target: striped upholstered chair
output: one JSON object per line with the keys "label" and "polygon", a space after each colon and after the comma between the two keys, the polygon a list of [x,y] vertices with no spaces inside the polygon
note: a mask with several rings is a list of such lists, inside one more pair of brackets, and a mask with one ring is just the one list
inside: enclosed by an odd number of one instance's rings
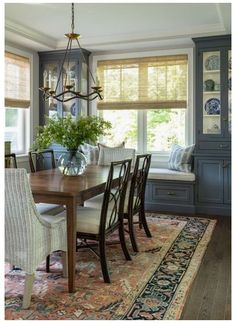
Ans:
{"label": "striped upholstered chair", "polygon": [[52,251],[63,250],[63,270],[64,276],[67,276],[67,235],[65,211],[55,216],[47,215],[40,215],[34,202],[30,186],[25,169],[6,169],[5,172],[5,258],[6,262],[13,264],[22,269],[26,274],[23,301],[23,308],[29,308],[35,272],[37,268],[40,264]]}

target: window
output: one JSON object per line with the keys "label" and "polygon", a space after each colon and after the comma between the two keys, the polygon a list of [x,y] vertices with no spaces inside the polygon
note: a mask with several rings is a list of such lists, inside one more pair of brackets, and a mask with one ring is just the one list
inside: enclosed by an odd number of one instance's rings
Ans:
{"label": "window", "polygon": [[168,152],[173,143],[186,144],[185,140],[186,136],[186,120],[188,88],[188,55],[169,55],[163,56],[116,60],[108,60],[98,61],[98,76],[103,88],[104,100],[98,103],[98,109],[105,119],[111,121],[113,126],[110,135],[107,140],[109,144],[116,144],[123,140],[127,141],[127,147],[131,147],[136,148],[138,152]]}
{"label": "window", "polygon": [[30,63],[29,58],[24,57],[7,52],[5,54],[5,141],[11,141],[11,151],[17,154],[23,154],[27,152],[27,142],[28,140],[27,135],[29,115],[30,97]]}

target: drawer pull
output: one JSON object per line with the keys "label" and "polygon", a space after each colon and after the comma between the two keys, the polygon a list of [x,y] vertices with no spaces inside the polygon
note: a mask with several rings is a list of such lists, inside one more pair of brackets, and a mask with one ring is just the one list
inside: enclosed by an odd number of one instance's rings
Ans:
{"label": "drawer pull", "polygon": [[230,165],[230,163],[225,163],[224,165],[223,163],[223,168],[228,168]]}
{"label": "drawer pull", "polygon": [[228,145],[226,144],[221,144],[220,143],[219,148],[228,148]]}
{"label": "drawer pull", "polygon": [[175,196],[177,194],[173,192],[168,192],[167,194],[171,196]]}

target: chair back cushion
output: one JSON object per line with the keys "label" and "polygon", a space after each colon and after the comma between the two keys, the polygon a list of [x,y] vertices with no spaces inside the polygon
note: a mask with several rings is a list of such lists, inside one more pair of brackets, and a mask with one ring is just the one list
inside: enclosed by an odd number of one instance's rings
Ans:
{"label": "chair back cushion", "polygon": [[135,157],[135,149],[127,148],[110,148],[100,147],[99,157],[98,161],[98,165],[110,165],[111,162],[118,161],[126,159],[132,159],[132,164],[134,163]]}
{"label": "chair back cushion", "polygon": [[98,146],[91,145],[87,143],[82,144],[84,145],[80,145],[80,148],[82,152],[85,156],[87,160],[88,165],[97,165],[99,154],[99,150]]}

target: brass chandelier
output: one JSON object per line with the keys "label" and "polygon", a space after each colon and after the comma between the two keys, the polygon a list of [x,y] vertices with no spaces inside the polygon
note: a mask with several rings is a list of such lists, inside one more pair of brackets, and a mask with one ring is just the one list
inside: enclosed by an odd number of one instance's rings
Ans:
{"label": "brass chandelier", "polygon": [[[101,100],[103,99],[102,94],[101,96],[102,88],[97,85],[87,63],[80,44],[78,39],[80,38],[80,34],[74,33],[74,3],[72,3],[72,12],[71,29],[71,33],[64,34],[68,39],[68,41],[64,56],[59,70],[59,74],[56,85],[55,90],[51,87],[45,86],[39,88],[43,93],[43,97],[44,101],[50,100],[54,99],[60,102],[66,102],[77,98],[82,100],[91,101],[97,98]],[[78,46],[80,50],[81,56],[83,60],[87,66],[89,73],[93,82],[94,86],[91,86],[91,92],[86,94],[81,93],[80,91],[76,91],[75,86],[70,83],[69,71],[70,61],[70,57],[72,46],[72,41],[76,41]],[[66,75],[63,82],[63,67],[66,62],[68,71],[66,71]],[[60,84],[63,84],[62,92],[60,92]]]}

